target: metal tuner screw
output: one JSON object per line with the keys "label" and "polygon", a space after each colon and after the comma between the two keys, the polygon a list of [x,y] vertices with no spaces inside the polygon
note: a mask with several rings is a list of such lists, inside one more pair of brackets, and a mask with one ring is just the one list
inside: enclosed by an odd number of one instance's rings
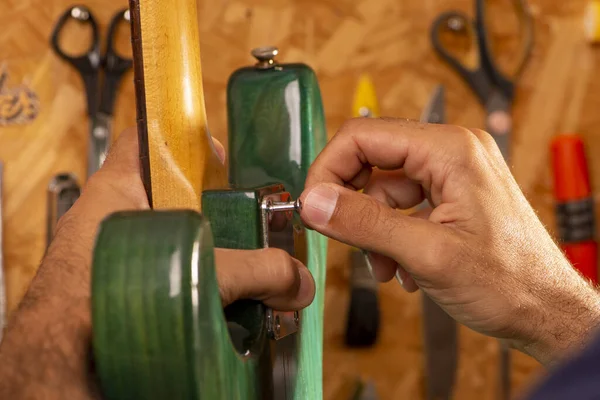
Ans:
{"label": "metal tuner screw", "polygon": [[277,47],[270,46],[268,47],[262,47],[256,48],[251,51],[252,56],[256,58],[258,62],[255,66],[259,69],[269,69],[275,67],[277,64],[275,57],[280,53]]}

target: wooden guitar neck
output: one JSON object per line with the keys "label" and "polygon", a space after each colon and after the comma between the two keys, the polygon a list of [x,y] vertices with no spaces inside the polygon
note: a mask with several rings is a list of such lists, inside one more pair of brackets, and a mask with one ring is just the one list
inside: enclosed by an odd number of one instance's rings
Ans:
{"label": "wooden guitar neck", "polygon": [[227,180],[225,168],[216,156],[207,125],[201,69],[199,35],[196,0],[156,0],[150,1],[130,0],[135,83],[142,178],[151,204],[154,209],[201,209],[201,192],[205,189],[224,188]]}

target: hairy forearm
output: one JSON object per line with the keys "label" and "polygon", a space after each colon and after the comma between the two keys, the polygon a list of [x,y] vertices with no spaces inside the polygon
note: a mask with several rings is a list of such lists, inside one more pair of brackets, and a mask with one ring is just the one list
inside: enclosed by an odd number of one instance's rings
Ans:
{"label": "hairy forearm", "polygon": [[75,256],[70,258],[71,262],[65,263],[65,258],[58,254],[71,250],[64,248],[51,248],[20,306],[9,323],[4,339],[0,347],[0,398],[13,399],[91,399],[98,398],[93,376],[91,376],[91,358],[90,354],[91,332],[89,288],[89,273],[84,260],[80,264]]}
{"label": "hairy forearm", "polygon": [[600,330],[600,294],[598,290],[579,276],[577,272],[572,270],[564,276],[561,276],[554,290],[542,297],[539,309],[528,323],[534,329],[531,341],[517,343],[516,347],[535,358],[548,368],[558,363],[565,358],[582,351]]}

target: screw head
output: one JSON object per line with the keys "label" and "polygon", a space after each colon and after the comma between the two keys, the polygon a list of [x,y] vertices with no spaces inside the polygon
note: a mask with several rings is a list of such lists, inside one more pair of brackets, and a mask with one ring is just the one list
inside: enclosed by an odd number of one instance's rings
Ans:
{"label": "screw head", "polygon": [[90,14],[89,9],[83,6],[76,6],[71,9],[71,16],[75,19],[79,21],[86,21],[90,18]]}
{"label": "screw head", "polygon": [[272,67],[276,65],[275,58],[279,53],[278,47],[268,46],[266,47],[262,47],[256,48],[251,51],[252,56],[256,58],[258,62],[256,67],[263,69],[267,69]]}
{"label": "screw head", "polygon": [[274,331],[277,337],[280,335],[281,329],[281,323],[279,315],[276,315],[275,320],[275,322]]}
{"label": "screw head", "polygon": [[463,32],[466,28],[467,22],[462,18],[457,16],[451,18],[447,20],[447,25],[450,30],[454,32]]}

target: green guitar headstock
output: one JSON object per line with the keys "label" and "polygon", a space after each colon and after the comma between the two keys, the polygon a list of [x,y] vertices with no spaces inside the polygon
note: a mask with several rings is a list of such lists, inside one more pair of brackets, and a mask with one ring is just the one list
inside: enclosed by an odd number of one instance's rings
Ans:
{"label": "green guitar headstock", "polygon": [[275,59],[278,51],[274,48],[261,48],[253,51],[253,55],[259,60],[255,66],[240,69],[231,76],[228,86],[229,158],[230,183],[234,186],[252,186],[275,182],[282,183],[294,198],[298,198],[304,188],[304,182],[310,165],[327,141],[321,96],[315,73],[305,64],[278,64]]}

